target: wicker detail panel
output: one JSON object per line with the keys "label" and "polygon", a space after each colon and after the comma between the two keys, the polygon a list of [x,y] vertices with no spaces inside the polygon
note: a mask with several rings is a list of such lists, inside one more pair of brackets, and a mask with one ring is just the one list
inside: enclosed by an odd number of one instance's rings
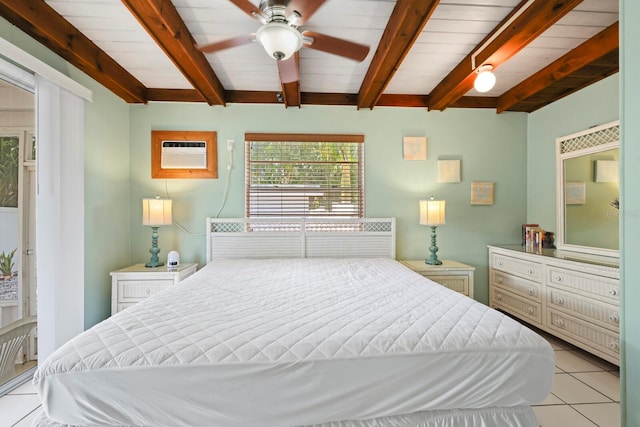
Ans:
{"label": "wicker detail panel", "polygon": [[234,233],[258,231],[272,232],[275,231],[283,231],[300,232],[303,227],[306,232],[361,232],[388,233],[392,232],[393,224],[389,219],[368,219],[364,218],[358,219],[341,220],[337,219],[298,219],[292,218],[288,220],[278,219],[270,220],[267,218],[252,218],[241,221],[235,220],[214,220],[211,225],[211,233]]}
{"label": "wicker detail panel", "polygon": [[548,279],[548,284],[567,290],[574,290],[589,296],[603,297],[609,302],[617,305],[619,301],[619,285],[617,280],[600,276],[591,275],[555,267],[550,266],[548,270],[549,274]]}
{"label": "wicker detail panel", "polygon": [[494,269],[500,270],[509,273],[515,274],[520,276],[540,283],[542,279],[542,265],[538,263],[517,259],[499,254],[493,254],[492,259],[492,265]]}
{"label": "wicker detail panel", "polygon": [[617,359],[619,358],[619,335],[616,333],[565,314],[548,309],[547,316],[548,327],[553,330],[572,339],[583,343]]}
{"label": "wicker detail panel", "polygon": [[516,316],[535,324],[542,325],[541,304],[529,301],[529,300],[508,292],[504,292],[496,288],[492,288],[492,293],[491,304],[493,307],[500,308]]}
{"label": "wicker detail panel", "polygon": [[353,257],[357,248],[357,256],[365,258],[372,257],[385,257],[389,256],[389,240],[387,236],[377,236],[360,233],[363,235],[348,233],[309,233],[306,238],[306,244],[305,251],[306,257],[312,258],[343,257]]}
{"label": "wicker detail panel", "polygon": [[174,280],[155,280],[152,282],[148,280],[122,280],[118,282],[118,302],[127,302],[133,300],[138,300],[142,298],[146,298],[157,293],[167,289],[174,284]]}
{"label": "wicker detail panel", "polygon": [[575,316],[594,323],[617,332],[619,331],[619,312],[618,307],[579,297],[550,288],[547,293],[548,306]]}
{"label": "wicker detail panel", "polygon": [[597,130],[593,132],[581,135],[562,141],[560,145],[561,153],[567,153],[597,146],[613,142],[619,141],[620,137],[620,132],[619,125],[615,125],[604,129]]}
{"label": "wicker detail panel", "polygon": [[468,285],[469,287],[469,281],[467,276],[435,275],[429,275],[428,278],[450,289],[465,295],[469,295]]}
{"label": "wicker detail panel", "polygon": [[226,235],[222,234],[216,237],[215,245],[212,245],[212,259],[247,258],[280,258],[301,257],[304,249],[299,234],[295,233],[288,233],[284,231],[276,232],[233,234]]}
{"label": "wicker detail panel", "polygon": [[245,222],[216,222],[211,224],[211,233],[222,233],[245,232]]}
{"label": "wicker detail panel", "polygon": [[492,270],[492,285],[505,289],[522,296],[533,301],[541,303],[541,285],[537,283],[521,278],[502,273],[498,271]]}

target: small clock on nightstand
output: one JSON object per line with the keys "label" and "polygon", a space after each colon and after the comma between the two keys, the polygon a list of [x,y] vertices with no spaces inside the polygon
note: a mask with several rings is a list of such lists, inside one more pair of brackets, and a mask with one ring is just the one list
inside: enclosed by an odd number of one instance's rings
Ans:
{"label": "small clock on nightstand", "polygon": [[142,264],[137,264],[126,268],[111,272],[112,280],[112,303],[111,314],[114,314],[176,284],[187,277],[193,274],[197,268],[197,264],[193,263],[185,263],[178,266],[179,267],[169,269],[165,266],[149,268]]}
{"label": "small clock on nightstand", "polygon": [[400,262],[420,274],[448,288],[473,298],[474,284],[474,275],[475,267],[470,266],[456,261],[448,260],[443,260],[441,265],[432,265],[426,264],[424,260],[401,260]]}

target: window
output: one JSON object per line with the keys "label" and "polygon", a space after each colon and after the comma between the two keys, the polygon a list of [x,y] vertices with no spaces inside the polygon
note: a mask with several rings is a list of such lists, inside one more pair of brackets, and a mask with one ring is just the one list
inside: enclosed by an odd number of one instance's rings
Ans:
{"label": "window", "polygon": [[364,216],[363,184],[364,180],[364,135],[268,134],[245,134],[246,217],[328,217],[356,218]]}
{"label": "window", "polygon": [[18,207],[18,183],[19,165],[19,148],[20,140],[19,136],[9,135],[0,135],[0,207]]}

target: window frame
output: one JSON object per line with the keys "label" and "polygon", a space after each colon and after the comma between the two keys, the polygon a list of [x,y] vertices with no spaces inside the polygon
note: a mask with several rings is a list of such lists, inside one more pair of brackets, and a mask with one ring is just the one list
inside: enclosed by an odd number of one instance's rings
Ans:
{"label": "window frame", "polygon": [[[364,138],[364,134],[319,134],[297,133],[245,133],[245,217],[250,218],[270,218],[279,217],[302,218],[324,217],[345,218],[365,218],[365,189]],[[357,214],[343,215],[332,213],[324,215],[310,215],[295,213],[288,215],[277,215],[271,216],[267,214],[261,215],[251,215],[251,195],[252,191],[251,174],[251,142],[312,143],[354,143],[359,144],[357,165],[358,183],[357,187],[352,187],[357,189],[359,202],[357,208]]]}

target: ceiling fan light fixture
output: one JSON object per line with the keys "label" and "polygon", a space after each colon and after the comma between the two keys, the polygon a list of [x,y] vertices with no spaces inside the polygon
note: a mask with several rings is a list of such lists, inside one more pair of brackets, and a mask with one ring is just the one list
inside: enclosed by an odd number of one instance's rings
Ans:
{"label": "ceiling fan light fixture", "polygon": [[302,34],[295,28],[285,23],[279,22],[271,22],[259,28],[256,33],[256,37],[265,50],[269,55],[277,60],[287,60],[302,47],[303,41]]}
{"label": "ceiling fan light fixture", "polygon": [[496,82],[496,77],[492,71],[494,66],[487,64],[479,67],[476,71],[477,75],[474,81],[474,87],[476,91],[483,93],[487,92],[493,88]]}

